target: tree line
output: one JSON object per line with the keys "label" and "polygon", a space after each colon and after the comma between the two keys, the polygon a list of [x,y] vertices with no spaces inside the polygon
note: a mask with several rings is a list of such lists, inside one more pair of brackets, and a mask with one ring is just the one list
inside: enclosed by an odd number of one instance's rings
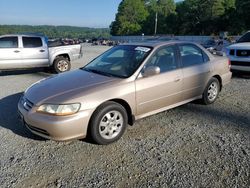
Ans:
{"label": "tree line", "polygon": [[8,34],[27,33],[38,33],[43,34],[49,37],[50,38],[101,38],[99,37],[105,38],[109,38],[110,36],[110,32],[108,28],[91,28],[83,27],[63,26],[49,26],[45,25],[41,26],[18,25],[0,25],[0,35]]}
{"label": "tree line", "polygon": [[162,34],[189,35],[217,35],[222,31],[227,31],[232,35],[238,35],[250,29],[250,0],[188,0],[176,2],[173,0],[122,0],[118,8],[118,11],[114,22],[110,24],[111,35],[141,35],[143,32],[145,35]]}

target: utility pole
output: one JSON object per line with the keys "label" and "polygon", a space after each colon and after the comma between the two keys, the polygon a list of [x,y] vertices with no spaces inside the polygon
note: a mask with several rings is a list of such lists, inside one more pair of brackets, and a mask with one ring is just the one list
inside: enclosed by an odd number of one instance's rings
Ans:
{"label": "utility pole", "polygon": [[154,35],[158,34],[157,33],[157,29],[158,21],[158,12],[156,12],[155,17],[155,26]]}

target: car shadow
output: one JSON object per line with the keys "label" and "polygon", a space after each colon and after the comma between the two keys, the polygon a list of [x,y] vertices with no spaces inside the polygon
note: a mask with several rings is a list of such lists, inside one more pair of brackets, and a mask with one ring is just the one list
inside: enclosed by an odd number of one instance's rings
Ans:
{"label": "car shadow", "polygon": [[33,134],[25,127],[21,121],[18,116],[18,112],[17,108],[18,102],[23,93],[17,93],[12,95],[11,95],[4,98],[0,99],[0,126],[3,128],[11,130],[14,133],[20,136],[35,140],[44,141],[47,140],[43,138]]}
{"label": "car shadow", "polygon": [[197,104],[191,103],[182,106],[183,109],[190,111],[190,113],[192,113],[196,114],[196,115],[204,118],[205,119],[216,120],[220,120],[225,123],[226,123],[230,122],[238,125],[239,127],[246,128],[249,130],[249,134],[250,132],[250,126],[249,121],[250,123],[250,117],[249,113],[235,112],[214,108],[209,108],[208,106],[196,103]]}
{"label": "car shadow", "polygon": [[0,71],[0,76],[6,76],[17,75],[32,74],[39,74],[43,76],[49,76],[51,75],[51,71],[47,70],[44,68],[35,68],[33,69],[26,69],[16,70]]}

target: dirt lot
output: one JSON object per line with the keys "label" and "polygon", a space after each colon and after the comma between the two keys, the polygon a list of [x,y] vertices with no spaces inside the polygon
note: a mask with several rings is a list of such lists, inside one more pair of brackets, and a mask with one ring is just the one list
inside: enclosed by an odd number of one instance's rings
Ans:
{"label": "dirt lot", "polygon": [[[0,77],[0,187],[214,187],[250,187],[250,181],[250,81],[249,77],[234,77],[231,83],[224,88],[215,104],[208,106],[192,103],[140,120],[134,126],[129,127],[122,139],[116,143],[106,146],[100,146],[92,144],[85,140],[78,140],[70,142],[57,142],[43,139],[32,134],[17,120],[17,103],[22,92],[33,83],[51,74],[47,73],[24,71],[14,71],[16,72],[4,73]],[[83,59],[73,63],[73,69],[80,67],[89,60],[108,48],[104,47],[86,47]]]}

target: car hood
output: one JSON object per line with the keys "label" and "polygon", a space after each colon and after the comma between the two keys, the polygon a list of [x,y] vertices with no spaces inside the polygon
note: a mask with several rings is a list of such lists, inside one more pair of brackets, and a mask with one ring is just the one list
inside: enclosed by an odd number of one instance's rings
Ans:
{"label": "car hood", "polygon": [[93,73],[92,73],[82,70],[78,69],[80,70],[73,71],[50,77],[46,79],[39,81],[26,90],[25,95],[26,98],[36,105],[37,105],[46,101],[50,99],[58,97],[68,93],[73,93],[76,91],[80,92],[97,85],[108,83],[113,81],[117,79],[115,78],[109,77]]}
{"label": "car hood", "polygon": [[229,46],[228,45],[228,49],[243,49],[247,50],[250,49],[250,43],[248,42],[244,43],[236,43]]}

